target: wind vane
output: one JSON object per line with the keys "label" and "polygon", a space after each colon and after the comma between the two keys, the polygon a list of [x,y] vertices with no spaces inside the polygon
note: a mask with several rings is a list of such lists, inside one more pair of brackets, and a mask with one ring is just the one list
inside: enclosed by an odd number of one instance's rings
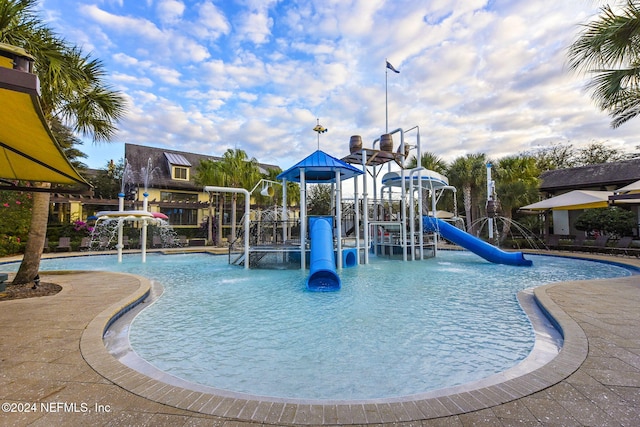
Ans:
{"label": "wind vane", "polygon": [[325,133],[329,130],[325,128],[319,123],[319,119],[317,119],[317,125],[312,129],[318,134],[317,139],[318,151],[319,149],[319,138],[321,133]]}

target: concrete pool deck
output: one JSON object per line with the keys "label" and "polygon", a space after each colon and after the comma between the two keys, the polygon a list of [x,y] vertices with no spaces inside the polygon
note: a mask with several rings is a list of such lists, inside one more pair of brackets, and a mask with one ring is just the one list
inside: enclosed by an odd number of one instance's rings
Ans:
{"label": "concrete pool deck", "polygon": [[[121,273],[72,272],[41,275],[41,280],[60,284],[64,289],[55,296],[0,302],[0,322],[4,326],[0,343],[0,425],[153,425],[190,426],[205,425],[228,426],[261,425],[342,425],[446,426],[489,425],[601,426],[636,425],[640,419],[640,276],[547,285],[536,289],[536,296],[564,330],[565,346],[554,360],[533,372],[479,389],[426,399],[392,401],[372,404],[344,404],[308,405],[234,398],[190,390],[170,385],[135,371],[117,361],[104,347],[101,334],[114,315],[133,301],[144,296],[151,284],[144,278]],[[585,257],[616,261],[640,267],[640,262],[635,258],[586,256]]]}

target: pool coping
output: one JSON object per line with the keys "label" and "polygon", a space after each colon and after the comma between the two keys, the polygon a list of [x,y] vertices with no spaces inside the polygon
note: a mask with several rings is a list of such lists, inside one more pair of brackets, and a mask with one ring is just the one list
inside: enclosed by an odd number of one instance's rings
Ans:
{"label": "pool coping", "polygon": [[556,384],[570,376],[582,365],[588,354],[588,343],[586,335],[579,325],[546,295],[548,290],[565,282],[550,284],[535,288],[532,293],[537,304],[560,331],[564,339],[563,345],[559,353],[547,363],[530,371],[511,376],[507,370],[500,382],[467,390],[468,385],[464,385],[413,396],[363,401],[337,401],[317,402],[244,395],[230,392],[214,392],[190,389],[163,381],[136,370],[122,363],[108,351],[103,340],[104,334],[117,317],[128,311],[137,302],[148,302],[153,288],[153,281],[133,274],[141,283],[135,292],[104,310],[92,320],[82,334],[80,342],[80,350],[86,362],[104,378],[137,395],[159,403],[190,411],[236,420],[283,425],[328,425],[403,422],[422,420],[457,415],[489,408],[528,396]]}

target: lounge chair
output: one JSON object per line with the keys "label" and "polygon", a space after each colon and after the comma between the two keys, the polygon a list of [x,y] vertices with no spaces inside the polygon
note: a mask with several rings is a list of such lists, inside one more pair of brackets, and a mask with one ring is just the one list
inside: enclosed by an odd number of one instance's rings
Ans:
{"label": "lounge chair", "polygon": [[83,251],[85,250],[89,250],[91,245],[91,239],[88,237],[83,237],[79,246],[79,250]]}
{"label": "lounge chair", "polygon": [[609,236],[603,235],[601,235],[596,238],[593,244],[594,245],[586,246],[582,246],[585,248],[589,251],[592,252],[606,252],[605,248],[606,248],[608,240],[609,240]]}
{"label": "lounge chair", "polygon": [[557,248],[560,246],[560,235],[554,234],[549,234],[545,240],[545,244],[548,249],[552,249]]}
{"label": "lounge chair", "polygon": [[587,249],[585,250],[589,250],[589,246],[585,246],[586,237],[587,236],[583,234],[579,234],[572,239],[570,243],[565,245],[561,245],[561,249],[567,250],[570,251],[584,251],[586,247]]}
{"label": "lounge chair", "polygon": [[610,248],[611,253],[618,254],[639,256],[640,254],[639,248],[630,247],[633,241],[633,237],[630,236],[626,236],[619,239],[614,247]]}
{"label": "lounge chair", "polygon": [[60,237],[59,240],[58,244],[56,248],[56,252],[69,251],[71,251],[71,238],[69,237]]}

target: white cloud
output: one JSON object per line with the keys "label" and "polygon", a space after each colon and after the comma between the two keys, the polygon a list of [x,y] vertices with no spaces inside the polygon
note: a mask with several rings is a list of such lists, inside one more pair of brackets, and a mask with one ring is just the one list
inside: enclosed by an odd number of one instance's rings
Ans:
{"label": "white cloud", "polygon": [[[131,113],[122,124],[121,141],[172,147],[219,155],[227,148],[241,148],[262,161],[288,167],[317,148],[316,134],[312,130],[318,117],[329,132],[321,137],[321,148],[338,158],[347,154],[350,135],[361,134],[367,147],[385,130],[385,78],[388,83],[389,128],[419,126],[424,151],[432,151],[447,160],[469,153],[484,152],[491,156],[516,153],[550,141],[568,141],[578,146],[598,139],[634,147],[640,130],[640,118],[612,131],[607,114],[599,111],[582,88],[585,79],[566,70],[566,49],[578,32],[579,26],[598,6],[582,0],[569,0],[560,3],[547,0],[498,2],[486,0],[407,0],[399,3],[380,0],[312,0],[305,2],[258,0],[180,2],[176,0],[148,2],[105,2],[81,5],[79,16],[61,0],[45,0],[47,11],[63,34],[91,48],[107,63],[111,80],[131,98]],[[402,72],[385,74],[385,58]]]}
{"label": "white cloud", "polygon": [[214,40],[221,36],[229,33],[231,29],[229,22],[223,12],[210,1],[204,1],[198,8],[198,18],[190,30],[194,34],[200,38],[204,38]]}
{"label": "white cloud", "polygon": [[185,9],[185,6],[183,2],[175,0],[160,0],[158,3],[156,8],[160,22],[166,25],[174,25],[180,22]]}

